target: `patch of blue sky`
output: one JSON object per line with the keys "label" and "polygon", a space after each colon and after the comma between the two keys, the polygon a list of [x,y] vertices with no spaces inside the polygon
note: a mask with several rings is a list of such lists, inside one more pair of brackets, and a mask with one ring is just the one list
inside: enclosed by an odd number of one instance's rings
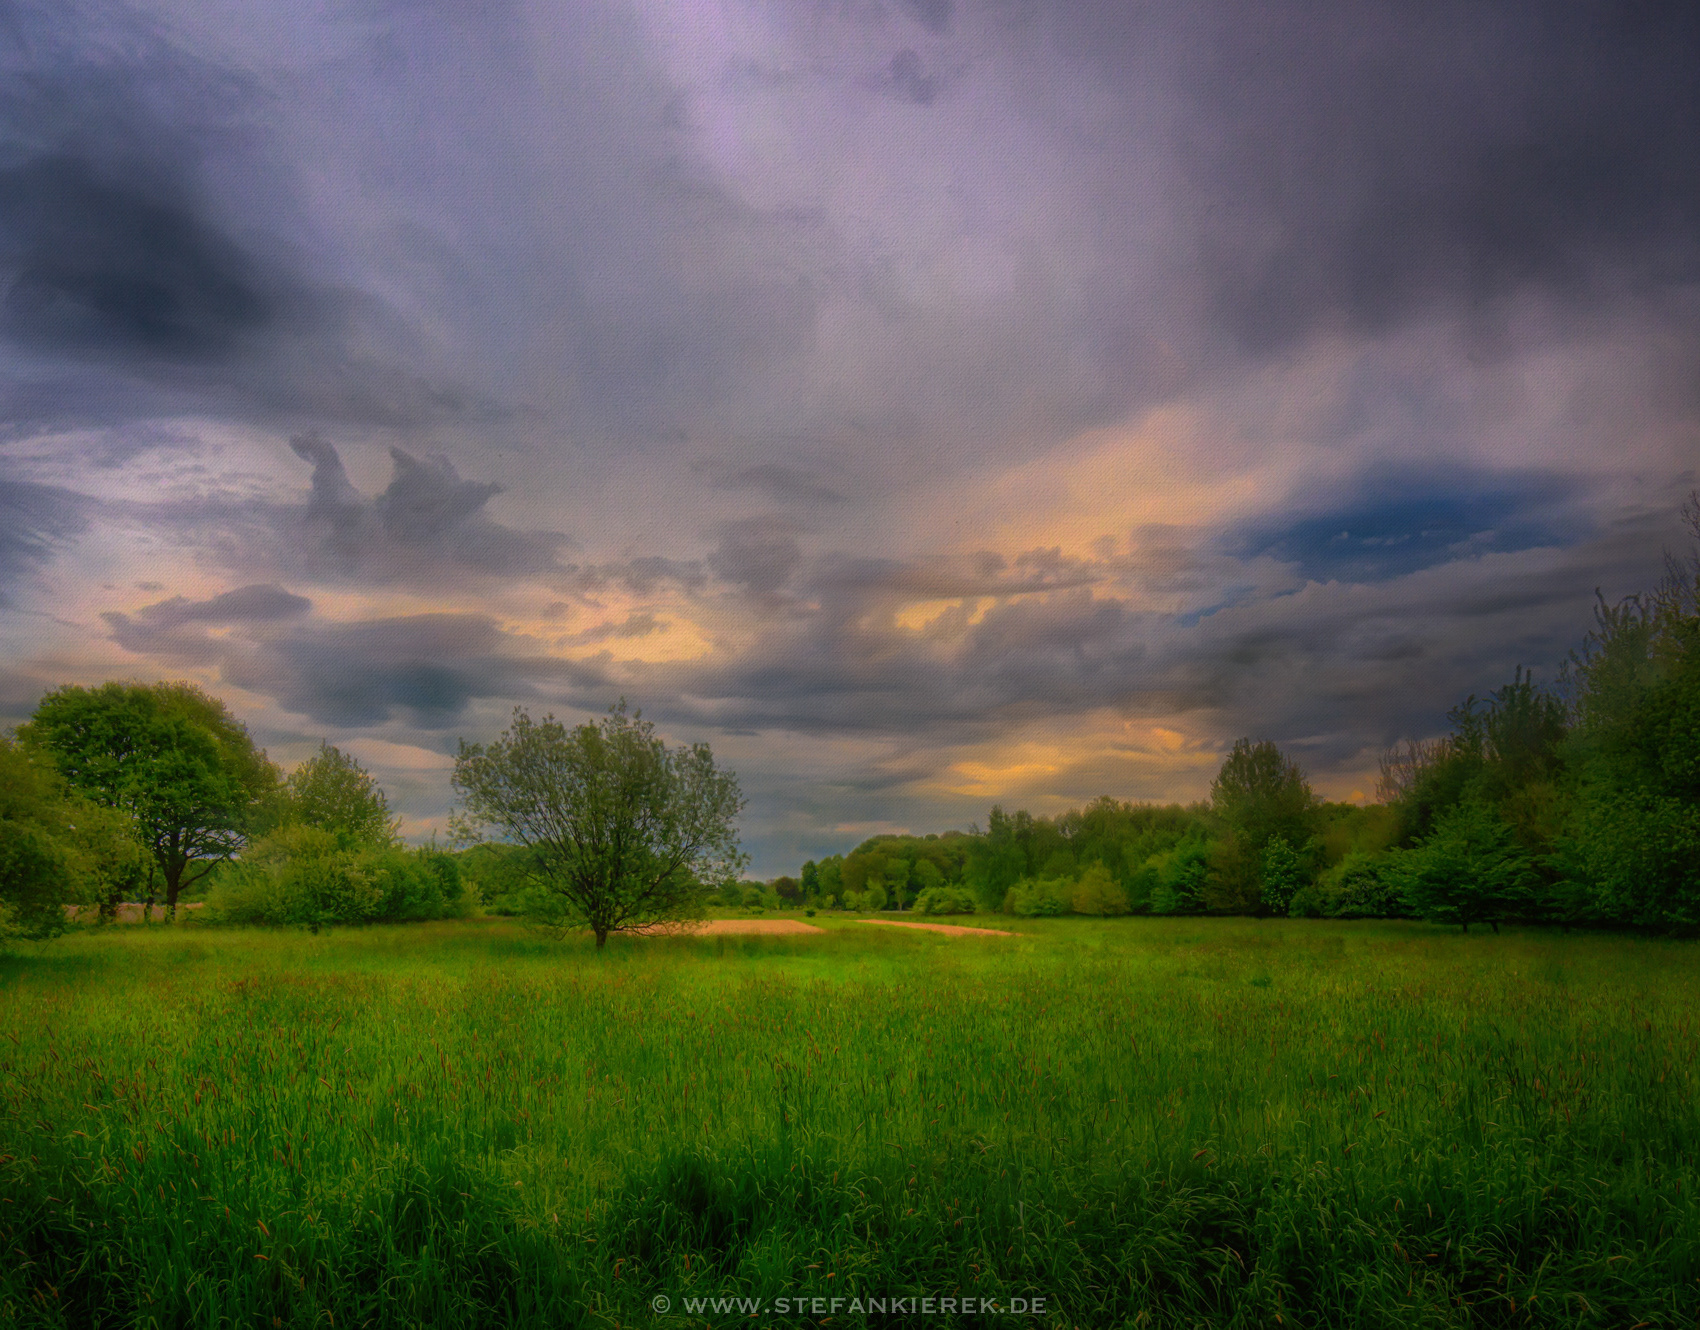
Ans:
{"label": "patch of blue sky", "polygon": [[1340,507],[1280,523],[1267,519],[1242,529],[1231,543],[1232,552],[1241,557],[1267,556],[1293,566],[1306,580],[1369,583],[1386,581],[1438,565],[1491,553],[1572,545],[1589,533],[1592,524],[1570,501],[1569,488],[1547,476],[1520,481],[1497,478],[1489,487],[1467,492],[1430,483],[1408,485],[1402,493],[1383,488]]}

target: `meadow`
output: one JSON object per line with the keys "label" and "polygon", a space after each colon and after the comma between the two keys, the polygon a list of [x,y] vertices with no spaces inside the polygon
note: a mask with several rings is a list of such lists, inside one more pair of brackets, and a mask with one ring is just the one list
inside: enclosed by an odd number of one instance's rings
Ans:
{"label": "meadow", "polygon": [[[495,919],[308,933],[139,927],[83,933],[0,956],[0,1326],[608,1326],[986,1324],[1078,1326],[1692,1326],[1700,1315],[1699,953],[1686,942],[1534,931],[1459,934],[1419,924],[1138,918],[1023,920],[1014,939],[943,937],[822,918],[820,936],[613,939],[600,955],[587,939],[552,942]],[[920,1298],[1021,1300],[1036,1316],[927,1315]]]}

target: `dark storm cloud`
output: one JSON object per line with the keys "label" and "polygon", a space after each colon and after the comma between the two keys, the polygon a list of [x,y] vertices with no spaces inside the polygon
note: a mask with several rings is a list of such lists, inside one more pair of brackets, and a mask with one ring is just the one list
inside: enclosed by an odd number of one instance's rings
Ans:
{"label": "dark storm cloud", "polygon": [[[599,687],[605,682],[600,666],[545,657],[483,615],[441,613],[333,623],[308,616],[309,602],[281,588],[246,587],[197,603],[173,597],[130,614],[103,614],[115,643],[134,653],[179,664],[216,668],[226,684],[272,698],[283,708],[332,727],[371,727],[396,717],[419,729],[439,730],[453,725],[476,699],[523,698]],[[235,629],[215,636],[211,627]]]}
{"label": "dark storm cloud", "polygon": [[0,478],[0,609],[10,605],[13,591],[20,581],[50,560],[61,545],[82,533],[88,526],[90,503],[80,495],[61,489],[27,482]]}
{"label": "dark storm cloud", "polygon": [[4,403],[5,425],[26,427],[102,423],[198,412],[245,418],[318,418],[398,425],[498,413],[488,399],[456,386],[423,351],[415,331],[385,301],[348,283],[350,267],[327,256],[327,235],[297,191],[298,169],[285,155],[276,75],[263,75],[197,48],[180,24],[157,22],[135,7],[68,3],[12,5],[12,42],[0,34],[0,342],[28,372],[14,376]]}
{"label": "dark storm cloud", "polygon": [[201,360],[227,356],[247,337],[268,327],[275,309],[250,256],[181,206],[168,192],[104,176],[88,161],[55,153],[0,172],[0,279],[6,286],[0,332],[35,349]]}
{"label": "dark storm cloud", "polygon": [[1700,159],[1691,141],[1700,116],[1700,10],[1689,4],[1524,1],[1409,5],[1385,0],[1343,14],[1293,3],[1218,14],[1188,79],[1192,101],[1178,161],[1198,242],[1209,316],[1249,350],[1271,351],[1337,319],[1373,332],[1439,308],[1476,320],[1499,298],[1531,290],[1584,306],[1645,297],[1700,276]]}
{"label": "dark storm cloud", "polygon": [[610,586],[617,586],[638,595],[651,595],[659,589],[674,587],[687,592],[699,591],[707,586],[708,578],[702,562],[694,560],[675,560],[660,556],[641,556],[626,560],[589,565],[573,570],[573,585],[582,593],[592,596]]}
{"label": "dark storm cloud", "polygon": [[139,612],[138,618],[152,629],[195,623],[226,625],[244,623],[262,623],[294,618],[310,611],[311,601],[274,585],[250,585],[198,602],[176,597],[152,605]]}

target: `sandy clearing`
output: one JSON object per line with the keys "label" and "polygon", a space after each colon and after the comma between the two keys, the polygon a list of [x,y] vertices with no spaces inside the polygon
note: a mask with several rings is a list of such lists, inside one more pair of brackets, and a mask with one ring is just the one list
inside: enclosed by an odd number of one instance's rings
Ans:
{"label": "sandy clearing", "polygon": [[952,935],[984,935],[1002,937],[1013,937],[1019,935],[1005,930],[997,930],[967,926],[880,919],[860,919],[855,922],[893,926],[931,931]]}
{"label": "sandy clearing", "polygon": [[695,936],[721,934],[791,934],[824,932],[818,926],[788,919],[719,919],[686,925],[676,930],[663,926],[633,931],[641,935],[663,936],[673,932],[686,933]]}

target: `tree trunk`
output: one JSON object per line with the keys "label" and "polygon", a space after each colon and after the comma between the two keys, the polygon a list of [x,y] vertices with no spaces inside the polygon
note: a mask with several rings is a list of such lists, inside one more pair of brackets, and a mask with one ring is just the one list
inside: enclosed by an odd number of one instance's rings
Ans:
{"label": "tree trunk", "polygon": [[595,930],[596,946],[598,950],[605,948],[607,936],[607,930],[599,928]]}
{"label": "tree trunk", "polygon": [[1461,924],[1464,935],[1468,933],[1469,926],[1467,921]]}
{"label": "tree trunk", "polygon": [[1497,921],[1490,921],[1490,925],[1493,933],[1498,936],[1499,928]]}
{"label": "tree trunk", "polygon": [[175,922],[178,897],[182,886],[182,876],[186,864],[178,864],[166,869],[166,917],[168,922]]}

